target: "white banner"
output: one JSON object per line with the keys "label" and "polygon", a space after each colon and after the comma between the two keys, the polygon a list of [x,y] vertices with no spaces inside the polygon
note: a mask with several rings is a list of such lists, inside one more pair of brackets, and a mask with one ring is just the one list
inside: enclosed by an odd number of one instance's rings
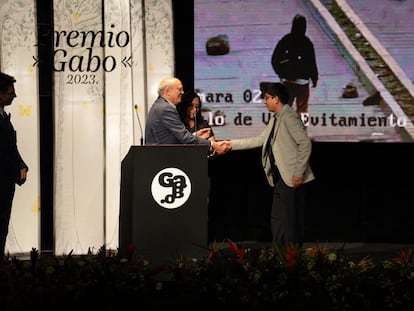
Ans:
{"label": "white banner", "polygon": [[11,115],[11,120],[17,133],[17,144],[22,157],[29,167],[28,178],[25,184],[20,187],[16,185],[16,192],[13,202],[12,211],[6,245],[6,253],[27,253],[33,248],[40,249],[40,211],[39,158],[38,89],[38,74],[34,59],[37,55],[36,20],[34,0],[8,1],[2,0],[0,8],[0,70],[16,78],[15,88],[17,96],[9,107],[5,108]]}
{"label": "white banner", "polygon": [[[141,1],[104,1],[104,8],[101,0],[87,1],[81,6],[64,3],[56,3],[54,7],[55,33],[60,39],[55,45],[56,98],[55,207],[55,254],[64,254],[72,251],[76,254],[86,253],[89,249],[96,252],[103,244],[108,249],[116,249],[118,245],[118,232],[120,193],[120,172],[122,160],[132,145],[140,141],[141,136],[136,111],[141,122],[145,122],[145,112],[156,97],[156,88],[161,78],[172,75],[173,69],[172,14],[170,1],[145,1],[145,23],[143,23]],[[153,80],[157,80],[155,88],[151,84]],[[151,103],[146,102],[144,98],[151,98]],[[146,29],[147,19],[151,27]],[[148,38],[145,44],[143,38]],[[145,37],[142,30],[146,30]]]}
{"label": "white banner", "polygon": [[[54,1],[53,11],[54,21],[54,138],[54,254],[84,254],[90,250],[96,252],[103,244],[108,249],[116,249],[118,245],[118,234],[121,162],[131,146],[141,144],[146,114],[157,96],[157,88],[160,80],[174,74],[172,9],[171,0],[105,0],[90,0],[80,3],[73,1]],[[18,97],[9,109],[18,134],[18,142],[21,153],[30,167],[28,182],[16,192],[7,248],[10,253],[29,252],[32,247],[39,248],[40,225],[39,170],[39,151],[37,67],[33,67],[33,58],[36,54],[36,12],[33,0],[15,2],[11,0],[1,4],[1,69],[17,78],[16,90]]]}

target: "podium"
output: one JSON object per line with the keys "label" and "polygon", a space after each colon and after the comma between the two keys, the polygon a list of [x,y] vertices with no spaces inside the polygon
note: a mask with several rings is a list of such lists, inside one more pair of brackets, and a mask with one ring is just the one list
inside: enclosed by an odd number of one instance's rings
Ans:
{"label": "podium", "polygon": [[208,245],[208,194],[209,190],[208,173],[208,145],[148,145],[146,146],[132,146],[122,162],[119,225],[119,252],[124,257],[130,244],[135,247],[135,254],[149,258],[151,264],[167,264],[182,256],[189,258],[197,258],[204,253]]}

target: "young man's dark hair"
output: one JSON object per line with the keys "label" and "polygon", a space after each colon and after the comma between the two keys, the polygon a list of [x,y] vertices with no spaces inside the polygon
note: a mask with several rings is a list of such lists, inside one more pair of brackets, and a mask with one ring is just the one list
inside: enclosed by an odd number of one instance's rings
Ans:
{"label": "young man's dark hair", "polygon": [[283,104],[287,104],[289,99],[289,97],[287,89],[284,84],[283,84],[279,82],[261,82],[260,85],[261,94],[261,98],[264,98],[265,93],[267,93],[272,96],[278,96],[280,100]]}

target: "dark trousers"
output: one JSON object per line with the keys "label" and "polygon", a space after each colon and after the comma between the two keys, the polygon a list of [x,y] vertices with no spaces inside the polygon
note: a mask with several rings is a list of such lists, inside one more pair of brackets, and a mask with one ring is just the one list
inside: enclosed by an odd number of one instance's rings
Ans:
{"label": "dark trousers", "polygon": [[285,81],[283,83],[286,87],[289,95],[289,99],[288,103],[291,107],[293,104],[295,100],[296,104],[296,110],[298,114],[303,113],[307,113],[308,111],[308,103],[310,95],[310,93],[309,84],[302,85]]}
{"label": "dark trousers", "polygon": [[15,191],[15,184],[8,181],[0,180],[0,263],[4,259],[6,239],[7,237],[10,218],[11,217],[12,203]]}
{"label": "dark trousers", "polygon": [[274,188],[273,195],[273,200],[271,212],[271,230],[273,243],[279,247],[283,247],[289,245],[303,246],[304,236],[304,210],[307,187],[306,183],[297,188],[290,187],[285,184],[281,178],[279,178]]}

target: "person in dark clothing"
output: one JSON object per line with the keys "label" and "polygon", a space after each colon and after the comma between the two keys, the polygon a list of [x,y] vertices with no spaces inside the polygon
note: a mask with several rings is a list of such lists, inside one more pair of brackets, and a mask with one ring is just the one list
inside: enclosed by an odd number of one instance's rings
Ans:
{"label": "person in dark clothing", "polygon": [[298,114],[304,113],[308,113],[308,102],[310,94],[309,84],[312,83],[312,87],[316,87],[318,82],[318,71],[315,54],[314,46],[311,40],[305,35],[307,26],[307,22],[304,16],[298,14],[293,18],[291,32],[283,36],[277,44],[273,52],[271,60],[272,67],[282,83],[286,86],[289,94],[288,103],[291,107],[295,101],[296,105],[296,110]]}
{"label": "person in dark clothing", "polygon": [[0,263],[4,260],[5,247],[12,207],[12,204],[15,192],[15,184],[22,185],[26,180],[28,168],[19,153],[16,140],[16,133],[10,120],[10,115],[5,112],[4,107],[10,105],[16,96],[14,86],[15,78],[4,73],[0,72]]}
{"label": "person in dark clothing", "polygon": [[202,115],[201,110],[202,106],[200,97],[197,93],[193,92],[188,92],[183,94],[181,102],[177,106],[177,110],[180,116],[181,121],[183,122],[188,130],[193,133],[201,129],[206,128],[210,128],[210,136],[207,138],[210,140],[215,140],[214,132],[208,123]]}

